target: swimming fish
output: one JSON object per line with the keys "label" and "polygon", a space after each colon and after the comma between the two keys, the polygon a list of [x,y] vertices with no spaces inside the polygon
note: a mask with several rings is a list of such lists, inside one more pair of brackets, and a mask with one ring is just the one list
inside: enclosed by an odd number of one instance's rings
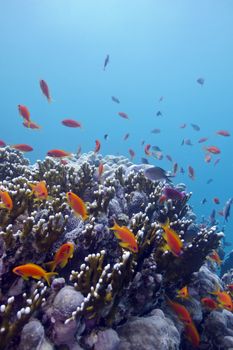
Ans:
{"label": "swimming fish", "polygon": [[200,131],[200,127],[196,124],[191,124],[193,123],[190,124],[195,131]]}
{"label": "swimming fish", "polygon": [[230,216],[230,212],[231,206],[233,202],[233,198],[230,198],[225,204],[224,208],[223,209],[223,214],[225,221],[228,221],[228,219]]}
{"label": "swimming fish", "polygon": [[133,233],[128,227],[124,226],[120,226],[115,222],[114,221],[114,226],[111,227],[110,230],[114,230],[114,233],[118,240],[122,241],[118,244],[122,247],[131,251],[132,252],[137,253],[138,251],[138,244],[135,236]]}
{"label": "swimming fish", "polygon": [[166,157],[168,160],[168,161],[172,162],[173,161],[171,156],[170,155],[166,155]]}
{"label": "swimming fish", "polygon": [[2,140],[0,140],[0,147],[5,147],[6,145],[6,143]]}
{"label": "swimming fish", "polygon": [[188,288],[189,287],[185,286],[184,287],[177,291],[177,298],[189,299],[187,298],[191,297],[189,295]]}
{"label": "swimming fish", "polygon": [[27,107],[23,105],[18,105],[18,109],[19,113],[23,118],[29,122],[30,122],[30,113]]}
{"label": "swimming fish", "polygon": [[104,170],[104,166],[103,163],[99,163],[98,170],[98,178],[100,179],[102,175]]}
{"label": "swimming fish", "polygon": [[124,112],[118,112],[118,115],[123,118],[125,119],[129,119],[128,114],[127,114]]}
{"label": "swimming fish", "polygon": [[94,152],[97,153],[99,152],[101,145],[100,141],[99,140],[95,140],[95,147]]}
{"label": "swimming fish", "polygon": [[109,64],[109,61],[110,57],[108,53],[106,57],[107,58],[105,58],[103,70],[105,70],[108,64]]}
{"label": "swimming fish", "polygon": [[71,192],[67,192],[66,195],[68,203],[70,206],[74,211],[76,215],[81,216],[83,220],[84,220],[88,219],[88,215],[87,211],[86,206],[82,199],[74,193],[70,191]]}
{"label": "swimming fish", "polygon": [[189,324],[185,326],[185,330],[184,332],[187,339],[189,340],[193,347],[199,347],[200,341],[200,337],[196,327],[194,323],[192,321],[191,324]]}
{"label": "swimming fish", "polygon": [[206,184],[211,184],[209,183],[213,182],[213,179],[211,178],[207,180]]}
{"label": "swimming fish", "polygon": [[166,222],[163,224],[160,223],[161,228],[164,230],[163,239],[167,242],[166,249],[170,250],[174,256],[178,257],[180,256],[182,252],[183,244],[179,236],[170,226],[169,219],[167,218]]}
{"label": "swimming fish", "polygon": [[67,152],[63,150],[53,149],[55,150],[51,150],[47,152],[47,155],[51,157],[58,158],[68,157],[72,154],[69,152]]}
{"label": "swimming fish", "polygon": [[70,119],[63,119],[61,123],[65,126],[73,128],[77,128],[80,127],[81,129],[81,125],[78,121]]}
{"label": "swimming fish", "polygon": [[157,111],[156,116],[162,116],[162,112],[161,111]]}
{"label": "swimming fish", "polygon": [[202,143],[207,141],[209,139],[207,137],[203,137],[199,139],[198,142],[198,143]]}
{"label": "swimming fish", "polygon": [[108,134],[105,134],[104,137],[104,138],[107,142],[108,138]]}
{"label": "swimming fish", "polygon": [[130,158],[132,161],[135,156],[135,154],[134,150],[130,149],[129,150]]}
{"label": "swimming fish", "polygon": [[193,181],[195,178],[195,174],[194,170],[192,166],[188,166],[188,175]]}
{"label": "swimming fish", "polygon": [[28,152],[33,151],[33,149],[30,145],[24,144],[17,144],[15,145],[11,145],[11,147],[22,152]]}
{"label": "swimming fish", "polygon": [[181,127],[179,128],[183,128],[181,129],[186,128],[186,124],[185,123],[179,126]]}
{"label": "swimming fish", "polygon": [[126,133],[123,139],[124,139],[125,142],[129,137],[131,135],[128,133]]}
{"label": "swimming fish", "polygon": [[201,85],[204,85],[205,79],[201,77],[197,79],[197,83]]}
{"label": "swimming fish", "polygon": [[204,306],[206,308],[210,310],[216,310],[218,307],[218,303],[213,299],[206,297],[204,298],[203,299],[202,297],[201,302]]}
{"label": "swimming fish", "polygon": [[213,209],[211,213],[209,218],[211,225],[214,225],[216,221],[215,219],[216,213],[215,209]]}
{"label": "swimming fish", "polygon": [[150,149],[151,145],[149,144],[147,144],[144,149],[145,154],[148,156],[152,155],[151,154]]}
{"label": "swimming fish", "polygon": [[47,99],[50,104],[51,101],[51,97],[48,85],[45,81],[46,80],[40,80],[40,87],[42,91],[42,92]]}
{"label": "swimming fish", "polygon": [[56,275],[59,273],[51,272],[47,272],[41,267],[33,263],[29,263],[27,264],[18,266],[13,269],[13,272],[19,276],[21,276],[23,279],[28,280],[29,277],[31,277],[38,280],[42,278],[45,279],[49,286],[50,286],[50,281],[51,277]]}
{"label": "swimming fish", "polygon": [[214,196],[213,201],[215,204],[220,204],[220,202],[219,198],[215,197]]}
{"label": "swimming fish", "polygon": [[230,135],[230,133],[228,131],[224,130],[220,130],[215,133],[222,136],[229,137]]}
{"label": "swimming fish", "polygon": [[0,190],[0,200],[1,198],[0,208],[3,208],[9,210],[7,211],[11,211],[13,208],[13,202],[11,197],[7,191]]}
{"label": "swimming fish", "polygon": [[153,181],[157,181],[164,180],[170,182],[172,181],[168,178],[172,175],[168,175],[166,171],[163,169],[159,167],[155,167],[153,166],[144,170],[144,175],[149,179]]}
{"label": "swimming fish", "polygon": [[212,158],[210,154],[208,153],[206,154],[204,159],[206,163],[210,163]]}
{"label": "swimming fish", "polygon": [[143,157],[141,159],[142,164],[149,164],[149,163],[148,159],[147,159]]}
{"label": "swimming fish", "polygon": [[64,243],[57,251],[55,255],[54,260],[45,264],[45,265],[49,267],[52,273],[59,265],[62,269],[63,268],[67,265],[69,258],[70,260],[73,256],[74,250],[74,244],[71,242],[66,242],[68,243]]}
{"label": "swimming fish", "polygon": [[219,256],[219,255],[216,251],[215,249],[213,252],[212,252],[208,255],[208,259],[210,259],[210,260],[215,262],[216,263],[220,266],[222,262],[222,261]]}
{"label": "swimming fish", "polygon": [[167,298],[167,302],[169,305],[173,310],[181,321],[186,325],[188,325],[192,323],[192,320],[189,312],[186,307],[181,304],[171,300]]}
{"label": "swimming fish", "polygon": [[25,128],[34,129],[41,129],[41,127],[39,125],[32,121],[29,121],[25,119],[23,123],[23,126],[27,127]]}
{"label": "swimming fish", "polygon": [[48,198],[48,191],[46,186],[46,182],[45,181],[41,181],[36,184],[29,183],[29,187],[30,186],[32,190],[32,194],[34,194],[37,200],[47,200]]}
{"label": "swimming fish", "polygon": [[220,154],[221,152],[221,151],[218,147],[214,146],[211,146],[204,148],[207,149],[205,150],[213,154]]}
{"label": "swimming fish", "polygon": [[156,134],[158,134],[162,131],[160,129],[156,128],[152,130],[151,129],[151,133]]}
{"label": "swimming fish", "polygon": [[232,311],[233,310],[233,306],[231,296],[225,291],[220,291],[219,289],[213,292],[210,292],[210,294],[216,295],[217,299],[218,302],[221,307],[230,311]]}
{"label": "swimming fish", "polygon": [[186,145],[192,146],[193,145],[190,139],[185,139],[184,142]]}
{"label": "swimming fish", "polygon": [[217,158],[214,163],[214,167],[215,166],[219,163],[221,159],[219,158]]}
{"label": "swimming fish", "polygon": [[180,201],[184,199],[185,193],[183,192],[181,192],[172,187],[165,187],[163,190],[163,194],[165,195],[166,199],[171,199],[176,201]]}
{"label": "swimming fish", "polygon": [[176,176],[178,169],[178,164],[176,161],[173,165],[173,175]]}
{"label": "swimming fish", "polygon": [[203,198],[201,202],[201,204],[205,204],[207,202],[206,198]]}
{"label": "swimming fish", "polygon": [[113,96],[111,98],[113,102],[114,100],[114,102],[119,104],[120,102],[120,101],[117,97]]}

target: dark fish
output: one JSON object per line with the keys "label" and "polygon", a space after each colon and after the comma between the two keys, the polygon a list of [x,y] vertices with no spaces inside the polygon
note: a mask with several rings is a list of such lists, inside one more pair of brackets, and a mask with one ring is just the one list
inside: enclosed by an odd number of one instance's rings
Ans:
{"label": "dark fish", "polygon": [[124,141],[128,139],[130,135],[128,132],[127,135],[126,133],[123,139],[124,139]]}
{"label": "dark fish", "polygon": [[190,139],[185,139],[184,142],[186,145],[192,146],[193,145]]}
{"label": "dark fish", "polygon": [[180,168],[180,173],[184,174],[185,173],[185,169],[184,171],[183,167]]}
{"label": "dark fish", "polygon": [[104,62],[104,67],[103,69],[104,71],[109,63],[109,55],[107,55]]}
{"label": "dark fish", "polygon": [[162,95],[159,99],[159,102],[163,101],[164,97]]}
{"label": "dark fish", "polygon": [[114,100],[114,102],[119,104],[120,102],[120,101],[117,97],[113,96],[111,98],[113,102]]}
{"label": "dark fish", "polygon": [[202,205],[206,203],[207,202],[206,198],[203,198],[201,202]]}
{"label": "dark fish", "polygon": [[230,216],[230,212],[231,206],[233,202],[233,198],[230,198],[225,204],[224,208],[223,209],[223,214],[225,221],[228,221],[228,219]]}
{"label": "dark fish", "polygon": [[152,146],[152,150],[160,152],[162,151],[159,146]]}
{"label": "dark fish", "polygon": [[210,224],[213,225],[214,225],[216,221],[215,218],[216,212],[214,208],[211,213],[209,218],[210,220]]}
{"label": "dark fish", "polygon": [[196,131],[200,131],[200,127],[198,125],[194,124],[191,123],[192,128]]}
{"label": "dark fish", "polygon": [[214,167],[215,166],[219,163],[221,159],[219,158],[217,158],[214,163]]}
{"label": "dark fish", "polygon": [[170,155],[166,155],[167,160],[171,162],[173,161],[171,156]]}
{"label": "dark fish", "polygon": [[145,169],[144,174],[147,178],[153,181],[157,181],[164,180],[170,182],[171,182],[170,178],[168,178],[172,176],[168,174],[167,173],[164,169],[163,169],[159,167],[154,167],[155,166]]}
{"label": "dark fish", "polygon": [[211,184],[209,183],[213,182],[213,179],[211,178],[207,180],[206,184]]}
{"label": "dark fish", "polygon": [[151,133],[156,134],[158,134],[162,131],[160,129],[156,128],[152,130]]}
{"label": "dark fish", "polygon": [[162,116],[162,112],[160,111],[159,110],[156,114],[156,116]]}
{"label": "dark fish", "polygon": [[108,138],[108,134],[105,134],[104,137],[104,138],[107,142]]}
{"label": "dark fish", "polygon": [[148,160],[146,158],[142,157],[141,160],[142,163],[145,164],[149,164]]}
{"label": "dark fish", "polygon": [[197,79],[197,83],[201,85],[204,85],[205,79],[201,77]]}
{"label": "dark fish", "polygon": [[175,189],[176,188],[169,187],[165,187],[163,191],[163,192],[167,199],[178,200],[183,200],[184,196],[185,196],[185,192],[181,192]]}
{"label": "dark fish", "polygon": [[181,147],[182,146],[184,145],[185,139],[183,139],[181,143]]}

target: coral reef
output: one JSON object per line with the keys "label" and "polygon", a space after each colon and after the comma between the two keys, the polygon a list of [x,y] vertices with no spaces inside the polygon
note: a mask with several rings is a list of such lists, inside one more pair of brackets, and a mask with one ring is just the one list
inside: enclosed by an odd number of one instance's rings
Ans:
{"label": "coral reef", "polygon": [[[226,283],[215,274],[215,264],[206,260],[207,256],[219,247],[222,236],[216,226],[211,227],[199,225],[188,202],[191,194],[185,192],[181,199],[160,200],[166,185],[165,181],[152,181],[145,176],[146,164],[135,165],[123,157],[109,156],[103,157],[92,152],[70,158],[66,164],[48,157],[31,166],[20,152],[6,148],[0,150],[0,188],[10,194],[13,204],[12,210],[0,209],[0,349],[37,348],[43,345],[49,349],[54,345],[59,348],[107,350],[128,349],[191,349],[193,345],[186,333],[187,325],[182,324],[166,302],[168,298],[174,300],[179,289],[188,285],[191,298],[180,301],[188,309],[200,335],[200,348],[210,344],[209,349],[221,348],[228,349],[232,343],[233,325],[231,312],[219,308],[210,312],[204,309],[201,300],[217,289],[226,290]],[[59,247],[68,241],[74,243],[74,254],[64,268],[56,268],[60,278],[55,278],[50,286],[45,286],[46,281],[24,280],[13,273],[13,268],[31,262],[47,269],[46,263],[52,260]],[[138,244],[138,252],[134,253],[121,247],[111,228],[115,222],[129,228]],[[168,218],[171,230],[177,234],[182,243],[182,254],[178,257],[170,251],[161,226]],[[74,213],[67,203],[66,194],[70,190],[85,202],[89,216],[85,221]],[[49,197],[44,200],[38,200],[33,196],[30,184],[42,181],[46,181]],[[97,170],[100,162],[104,165],[104,172],[100,177]],[[169,183],[177,191],[184,191],[183,183],[176,186]],[[212,330],[219,325],[222,330],[219,335]],[[229,277],[227,283],[232,283]]]}

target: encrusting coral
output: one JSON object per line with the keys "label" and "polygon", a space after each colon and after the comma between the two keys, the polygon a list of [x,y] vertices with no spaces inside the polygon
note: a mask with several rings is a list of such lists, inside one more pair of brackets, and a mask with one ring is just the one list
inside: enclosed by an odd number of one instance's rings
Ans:
{"label": "encrusting coral", "polygon": [[[192,217],[192,212],[188,202],[191,194],[185,193],[181,200],[171,199],[161,202],[160,199],[167,184],[162,181],[152,181],[145,176],[144,170],[147,165],[135,166],[123,157],[108,156],[104,158],[92,152],[79,157],[75,156],[64,164],[49,157],[30,166],[19,152],[8,148],[0,149],[0,189],[8,192],[13,202],[12,210],[0,208],[0,280],[1,284],[0,305],[0,349],[14,349],[19,342],[22,329],[34,316],[45,326],[48,321],[50,325],[45,333],[47,338],[52,342],[54,332],[53,325],[48,312],[59,291],[58,282],[63,277],[62,287],[73,286],[75,291],[83,295],[81,304],[71,311],[64,321],[61,332],[72,332],[72,342],[77,343],[74,334],[79,334],[79,344],[87,349],[91,334],[112,327],[117,331],[119,326],[134,317],[145,316],[159,308],[166,312],[166,298],[174,299],[178,289],[186,285],[192,285],[194,276],[206,262],[206,257],[219,246],[222,236],[215,227],[200,227]],[[74,252],[64,268],[56,268],[60,278],[54,280],[51,287],[45,287],[45,282],[35,282],[33,278],[25,282],[11,271],[17,266],[29,263],[37,264],[47,270],[46,263],[53,260],[55,252],[66,242],[74,242]],[[138,245],[138,252],[134,253],[126,248],[121,248],[111,229],[114,222],[130,231]],[[84,201],[89,215],[85,220],[75,214],[67,203],[66,194],[70,190]],[[169,249],[169,245],[162,226],[169,218],[169,229],[181,243],[181,254],[176,256]],[[43,180],[46,184],[49,195],[47,199],[38,200],[32,192],[31,185]],[[189,238],[189,227],[196,225],[198,232],[194,237]],[[104,172],[99,177],[98,168],[100,161],[104,166]],[[185,349],[186,341],[183,336],[180,347]],[[62,336],[57,343],[62,344]],[[56,312],[50,317],[56,318]],[[69,345],[65,339],[64,344]]]}

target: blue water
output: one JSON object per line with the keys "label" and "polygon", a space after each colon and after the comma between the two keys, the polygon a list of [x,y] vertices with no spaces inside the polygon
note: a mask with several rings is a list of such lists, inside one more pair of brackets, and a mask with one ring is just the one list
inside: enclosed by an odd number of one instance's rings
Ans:
{"label": "blue water", "polygon": [[[233,196],[232,176],[233,172],[232,152],[233,148],[232,136],[228,138],[215,135],[216,130],[225,129],[233,134],[232,120],[233,112],[232,94],[233,88],[233,46],[232,42],[233,32],[232,16],[233,4],[231,0],[176,0],[100,0],[96,1],[60,0],[8,0],[0,3],[0,40],[1,46],[0,67],[1,119],[0,138],[8,144],[25,143],[34,146],[34,151],[27,155],[32,162],[44,158],[48,150],[56,148],[76,152],[80,144],[84,153],[94,149],[96,139],[101,140],[101,154],[122,154],[128,156],[128,149],[132,148],[136,153],[135,162],[139,162],[144,153],[141,141],[159,146],[186,170],[188,165],[192,165],[196,174],[195,181],[190,180],[186,175],[178,175],[174,182],[185,182],[193,195],[191,202],[197,214],[208,216],[213,208],[220,210],[227,199]],[[28,130],[22,126],[22,120],[17,111],[17,104],[26,105],[30,110],[32,120],[43,126],[40,131]],[[204,162],[203,145],[215,145],[221,148],[221,162],[215,167]],[[49,105],[39,88],[39,79],[44,79],[48,84],[54,101]],[[67,118],[76,119],[83,125],[83,129],[71,129],[63,126],[60,121]],[[171,170],[171,164],[166,160],[160,161],[149,158],[150,162]],[[231,218],[226,227],[227,239],[233,241],[233,226]],[[190,138],[195,146],[179,146],[183,138]],[[210,140],[205,144],[197,144],[197,140],[205,135]],[[122,119],[116,114],[121,111],[129,114],[129,120]],[[111,55],[109,65],[103,70],[104,60],[107,54]],[[193,130],[189,123],[198,124],[202,129],[198,132]],[[219,197],[221,203],[218,207],[212,203],[213,197]],[[112,94],[120,99],[120,106],[111,101]],[[152,128],[159,128],[163,131],[158,135],[151,134]],[[206,80],[204,86],[199,85],[196,81],[200,76]],[[201,207],[200,202],[204,196],[209,202]],[[127,141],[123,141],[123,137],[128,131],[131,135]],[[189,124],[186,129],[178,128],[183,122]],[[215,179],[209,186],[205,184],[209,178]],[[162,111],[163,117],[155,117],[158,110]],[[107,143],[103,138],[104,134],[110,135]],[[164,96],[164,101],[158,102],[160,96]]]}

